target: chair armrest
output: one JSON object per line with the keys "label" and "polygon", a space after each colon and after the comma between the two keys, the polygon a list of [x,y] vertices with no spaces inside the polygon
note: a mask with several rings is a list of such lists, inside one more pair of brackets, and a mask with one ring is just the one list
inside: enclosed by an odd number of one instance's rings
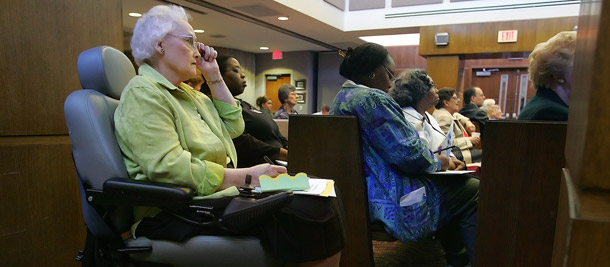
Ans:
{"label": "chair armrest", "polygon": [[135,179],[116,178],[112,178],[105,181],[103,187],[103,191],[87,189],[87,201],[92,203],[104,205],[144,206],[152,206],[167,210],[175,210],[187,208],[192,200],[194,193],[191,188],[174,184],[134,180]]}

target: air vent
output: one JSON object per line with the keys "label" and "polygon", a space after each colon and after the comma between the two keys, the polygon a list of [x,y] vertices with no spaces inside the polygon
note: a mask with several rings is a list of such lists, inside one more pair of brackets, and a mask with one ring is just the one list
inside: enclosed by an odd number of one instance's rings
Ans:
{"label": "air vent", "polygon": [[272,9],[262,5],[250,5],[246,6],[234,7],[234,9],[238,10],[256,17],[277,16],[282,15],[282,14]]}
{"label": "air vent", "polygon": [[209,35],[209,37],[216,38],[224,38],[227,36],[219,34],[215,34],[213,35]]}

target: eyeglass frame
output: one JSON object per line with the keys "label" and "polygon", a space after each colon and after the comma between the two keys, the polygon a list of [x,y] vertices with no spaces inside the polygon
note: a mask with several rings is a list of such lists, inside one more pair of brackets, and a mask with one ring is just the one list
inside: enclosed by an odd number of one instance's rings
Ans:
{"label": "eyeglass frame", "polygon": [[[197,50],[197,37],[194,35],[176,35],[168,33],[167,35],[174,37],[179,38],[188,43],[193,49]],[[191,38],[192,41],[190,42],[187,40],[182,38]]]}
{"label": "eyeglass frame", "polygon": [[397,80],[396,79],[396,78],[395,74],[390,71],[385,65],[381,65],[386,71],[387,72],[389,76],[391,81]]}

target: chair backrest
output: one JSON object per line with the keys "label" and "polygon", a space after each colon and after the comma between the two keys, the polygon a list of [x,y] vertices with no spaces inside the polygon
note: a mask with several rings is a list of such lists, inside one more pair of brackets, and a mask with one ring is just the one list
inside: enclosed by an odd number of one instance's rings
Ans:
{"label": "chair backrest", "polygon": [[347,238],[341,261],[341,266],[373,266],[373,258],[371,238],[369,223],[368,202],[365,179],[361,143],[357,118],[348,116],[291,115],[289,122],[289,172],[305,172],[316,177],[333,179],[342,198],[346,214],[346,228]]}
{"label": "chair backrest", "polygon": [[121,92],[131,78],[135,76],[135,70],[129,59],[119,50],[106,46],[100,46],[83,51],[78,57],[78,72],[83,90],[78,90],[70,94],[64,104],[64,112],[72,147],[75,166],[83,183],[87,188],[102,189],[104,181],[110,178],[128,178],[123,158],[114,133],[114,111],[118,105]]}
{"label": "chair backrest", "polygon": [[477,219],[475,257],[474,262],[476,266],[551,266],[562,169],[565,165],[564,155],[567,126],[565,122],[500,121],[487,121],[485,132],[482,174],[479,197]]}

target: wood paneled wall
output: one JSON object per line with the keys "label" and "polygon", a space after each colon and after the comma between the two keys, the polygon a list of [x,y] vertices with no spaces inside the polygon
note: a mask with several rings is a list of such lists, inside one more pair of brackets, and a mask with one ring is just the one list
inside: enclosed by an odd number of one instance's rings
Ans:
{"label": "wood paneled wall", "polygon": [[0,72],[0,156],[0,266],[76,266],[75,256],[84,244],[85,230],[80,207],[80,199],[74,166],[71,157],[71,148],[64,119],[63,108],[64,100],[71,92],[80,88],[76,65],[79,52],[92,47],[108,44],[122,50],[121,0],[63,0],[47,1],[25,0],[4,0],[0,12],[0,30],[2,36]]}
{"label": "wood paneled wall", "polygon": [[396,74],[397,74],[406,69],[413,68],[426,68],[426,58],[419,55],[419,46],[393,46],[391,47],[386,47],[392,56],[395,62],[396,66]]}
{"label": "wood paneled wall", "polygon": [[[420,28],[420,54],[424,56],[435,55],[466,54],[489,53],[521,51],[531,51],[536,44],[547,40],[558,32],[571,30],[578,24],[578,17],[561,18],[499,22],[450,25],[430,26]],[[499,30],[518,30],[518,41],[515,43],[497,43],[497,36]],[[449,44],[446,46],[436,46],[434,42],[434,34],[444,32],[449,33]]]}
{"label": "wood paneled wall", "polygon": [[450,55],[448,56],[441,56],[429,57],[427,60],[427,71],[430,76],[434,81],[438,89],[439,88],[447,87],[458,88],[460,80],[460,76],[458,74],[462,73],[463,65],[459,64],[461,63],[459,56],[455,55]]}
{"label": "wood paneled wall", "polygon": [[[488,54],[496,58],[501,58],[504,53],[528,51],[532,51],[536,44],[545,41],[556,34],[557,32],[571,30],[577,25],[577,17],[545,19],[525,21],[516,21],[450,25],[420,27],[420,43],[419,50],[421,55],[427,57],[427,68],[437,85],[455,88],[460,94],[465,86],[469,88],[470,84],[463,84],[465,75],[471,75],[464,72],[464,59],[477,54]],[[499,30],[518,30],[518,41],[514,43],[497,43],[497,35]],[[441,32],[449,32],[449,46],[436,46],[434,42],[434,35]],[[459,55],[459,60],[455,60]]]}

